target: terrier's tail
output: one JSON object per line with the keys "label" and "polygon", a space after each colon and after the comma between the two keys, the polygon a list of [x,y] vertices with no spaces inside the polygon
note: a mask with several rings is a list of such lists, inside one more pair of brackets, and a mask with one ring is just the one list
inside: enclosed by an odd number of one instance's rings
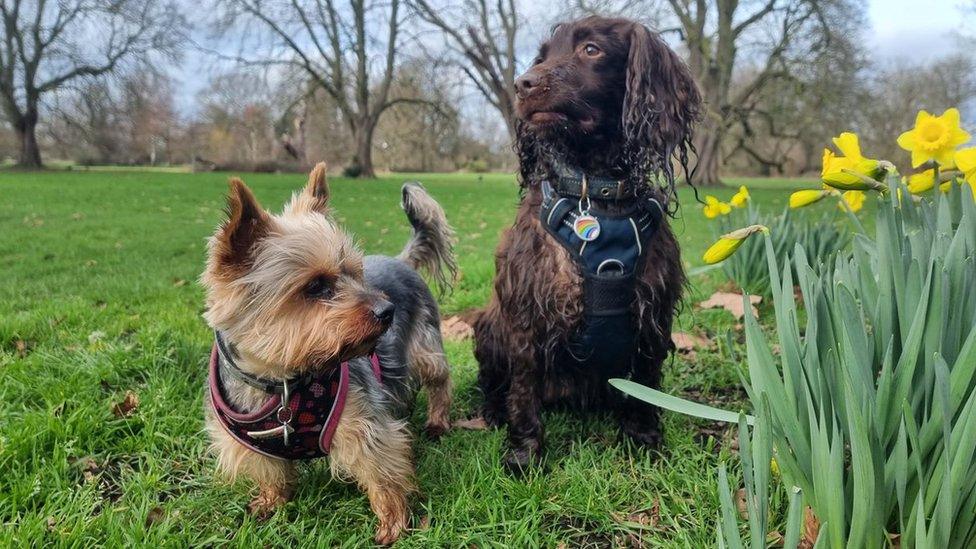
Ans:
{"label": "terrier's tail", "polygon": [[441,293],[449,289],[457,278],[458,269],[453,250],[455,235],[453,228],[448,224],[444,211],[438,203],[428,194],[420,183],[411,181],[402,186],[402,206],[413,229],[413,235],[397,258],[414,269],[425,271]]}

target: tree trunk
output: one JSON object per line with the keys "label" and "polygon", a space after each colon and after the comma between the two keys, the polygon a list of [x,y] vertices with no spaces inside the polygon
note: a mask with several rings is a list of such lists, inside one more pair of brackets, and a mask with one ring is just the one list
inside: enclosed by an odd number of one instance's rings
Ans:
{"label": "tree trunk", "polygon": [[15,131],[19,144],[17,166],[22,168],[35,169],[41,168],[42,164],[39,146],[37,140],[36,133],[37,117],[36,113],[29,113],[21,118],[15,125]]}
{"label": "tree trunk", "polygon": [[356,147],[351,166],[353,169],[349,171],[359,178],[375,178],[375,171],[373,166],[372,153],[372,145],[374,125],[373,123],[366,122],[354,131],[354,138]]}
{"label": "tree trunk", "polygon": [[722,160],[721,146],[723,135],[722,124],[714,118],[713,114],[709,113],[697,131],[695,139],[695,144],[698,155],[698,162],[692,183],[699,186],[706,187],[720,186],[722,183],[720,175]]}

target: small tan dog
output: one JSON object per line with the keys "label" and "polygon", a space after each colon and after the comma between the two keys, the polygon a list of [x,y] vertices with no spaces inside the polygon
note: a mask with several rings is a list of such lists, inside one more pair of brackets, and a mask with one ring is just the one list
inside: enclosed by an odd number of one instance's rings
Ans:
{"label": "small tan dog", "polygon": [[231,179],[227,219],[210,240],[208,262],[202,281],[207,293],[206,319],[216,334],[211,357],[206,421],[221,472],[232,480],[241,474],[255,482],[260,490],[248,508],[258,516],[267,516],[289,499],[296,479],[295,460],[328,456],[334,476],[355,481],[365,491],[379,523],[374,540],[385,545],[394,542],[409,522],[408,497],[415,489],[410,436],[406,421],[419,383],[429,391],[427,434],[437,437],[449,428],[450,387],[449,368],[442,348],[437,303],[415,269],[424,267],[441,287],[457,273],[452,251],[453,233],[439,205],[416,183],[403,186],[403,206],[415,234],[398,258],[362,255],[349,236],[330,219],[325,164],[317,165],[303,191],[295,194],[279,216],[264,211],[240,179]]}

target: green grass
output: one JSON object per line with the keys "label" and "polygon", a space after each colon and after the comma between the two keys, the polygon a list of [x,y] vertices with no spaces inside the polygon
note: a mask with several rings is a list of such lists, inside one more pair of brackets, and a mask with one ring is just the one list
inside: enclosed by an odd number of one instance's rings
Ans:
{"label": "green grass", "polygon": [[[215,477],[202,428],[203,386],[211,335],[202,319],[203,294],[196,281],[204,261],[205,239],[220,220],[227,175],[123,172],[0,173],[0,546],[123,544],[187,546],[192,544],[360,546],[371,540],[375,523],[364,496],[354,487],[332,480],[321,461],[305,468],[295,500],[268,522],[258,523],[245,513],[250,487],[244,482],[229,486]],[[437,444],[418,440],[415,448],[421,494],[413,504],[415,529],[402,539],[401,546],[508,546],[603,545],[633,542],[662,547],[712,545],[718,506],[714,480],[717,462],[729,453],[702,434],[708,425],[674,414],[664,416],[668,443],[660,457],[623,445],[611,420],[547,413],[548,453],[546,467],[523,480],[509,478],[500,468],[501,431],[453,431]],[[456,290],[442,302],[446,314],[481,306],[489,296],[495,243],[512,219],[518,196],[510,175],[416,175],[444,206],[460,237],[457,251],[463,275]],[[702,330],[717,341],[716,348],[688,360],[678,357],[666,369],[665,390],[694,398],[730,403],[741,402],[737,370],[743,355],[741,336],[727,312],[698,310],[692,306],[722,282],[715,271],[692,279],[679,327]],[[397,205],[400,182],[411,177],[398,175],[371,182],[333,180],[335,214],[369,253],[396,253],[404,243],[409,229]],[[456,389],[455,418],[470,415],[478,404],[474,382],[477,368],[469,342],[447,343]],[[687,188],[681,198],[688,208],[673,224],[683,247],[686,266],[695,267],[712,234]],[[300,175],[247,175],[246,180],[266,207],[277,208],[304,182]],[[764,182],[751,193],[764,207],[780,210],[795,182]],[[116,418],[111,409],[129,390],[137,394],[141,403],[130,417]],[[654,506],[659,517],[646,529],[635,523]],[[733,187],[708,191],[727,200]],[[423,424],[421,405],[411,421]]]}

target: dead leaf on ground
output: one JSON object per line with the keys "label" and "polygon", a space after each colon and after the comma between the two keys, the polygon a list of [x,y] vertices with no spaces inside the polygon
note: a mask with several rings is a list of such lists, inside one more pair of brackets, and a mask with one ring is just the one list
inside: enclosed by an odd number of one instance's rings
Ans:
{"label": "dead leaf on ground", "polygon": [[85,483],[89,482],[95,479],[97,474],[101,472],[101,467],[94,458],[88,456],[80,458],[68,457],[68,463],[79,470]]}
{"label": "dead leaf on ground", "polygon": [[613,518],[619,523],[626,524],[633,526],[639,525],[641,529],[652,529],[656,527],[660,520],[660,503],[658,499],[655,499],[650,507],[633,512],[625,516],[621,513],[612,513]]}
{"label": "dead leaf on ground", "polygon": [[735,502],[738,512],[740,516],[743,520],[748,520],[749,515],[748,510],[747,496],[744,487],[737,490],[735,497]]}
{"label": "dead leaf on ground", "polygon": [[139,400],[138,395],[131,391],[127,391],[122,401],[113,405],[112,410],[113,415],[120,418],[130,416],[139,405]]}
{"label": "dead leaf on ground", "polygon": [[804,519],[803,530],[800,542],[797,549],[813,549],[819,534],[820,522],[814,513],[811,507],[807,506],[804,510]]}
{"label": "dead leaf on ground", "polygon": [[488,429],[488,425],[484,418],[478,416],[454,422],[453,426],[457,428],[468,430],[484,430]]}
{"label": "dead leaf on ground", "polygon": [[[709,299],[700,303],[699,306],[704,309],[715,308],[723,308],[733,314],[736,319],[742,319],[745,313],[743,299],[743,295],[738,293],[714,292]],[[748,297],[752,310],[754,316],[758,316],[758,310],[755,306],[762,302],[762,296],[750,295]]]}
{"label": "dead leaf on ground", "polygon": [[421,519],[418,526],[418,530],[425,530],[429,529],[431,520],[429,515],[424,515]]}
{"label": "dead leaf on ground", "polygon": [[157,506],[151,509],[147,514],[145,522],[146,529],[147,528],[163,520],[165,516],[164,510],[161,507]]}
{"label": "dead leaf on ground", "polygon": [[441,324],[441,331],[444,337],[450,340],[462,340],[467,339],[473,336],[473,327],[456,315],[443,320]]}
{"label": "dead leaf on ground", "polygon": [[57,524],[57,519],[52,516],[48,516],[46,519],[47,532],[55,532]]}
{"label": "dead leaf on ground", "polygon": [[697,349],[706,349],[711,348],[713,342],[709,339],[695,334],[683,332],[672,332],[672,340],[678,352],[685,353],[689,353]]}
{"label": "dead leaf on ground", "polygon": [[176,287],[181,287],[186,285],[187,281],[184,279],[180,278],[176,278],[173,282],[173,286]]}
{"label": "dead leaf on ground", "polygon": [[22,358],[27,355],[28,345],[26,341],[19,339],[15,341],[15,346],[16,352],[18,357]]}

